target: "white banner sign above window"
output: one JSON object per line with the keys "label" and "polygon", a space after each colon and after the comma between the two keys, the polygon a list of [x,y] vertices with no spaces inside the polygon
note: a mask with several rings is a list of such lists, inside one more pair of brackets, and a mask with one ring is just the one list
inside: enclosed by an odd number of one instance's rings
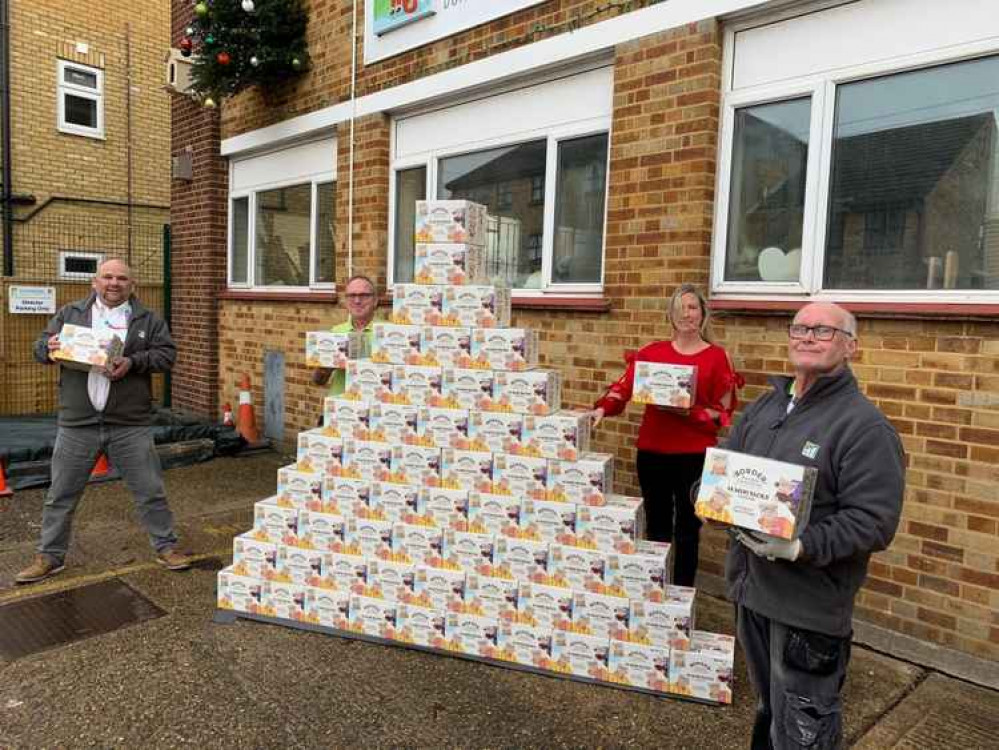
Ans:
{"label": "white banner sign above window", "polygon": [[376,0],[365,3],[366,17],[364,47],[364,63],[370,64],[449,36],[528,7],[540,4],[544,0],[506,0],[499,2],[492,0]]}

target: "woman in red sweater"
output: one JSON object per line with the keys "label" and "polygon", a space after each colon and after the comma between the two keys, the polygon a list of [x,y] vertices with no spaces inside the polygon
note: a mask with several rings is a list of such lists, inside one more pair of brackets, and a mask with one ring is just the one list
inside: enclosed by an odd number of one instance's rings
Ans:
{"label": "woman in red sweater", "polygon": [[736,404],[736,390],[743,384],[724,349],[710,341],[708,330],[710,313],[705,299],[693,285],[684,284],[677,289],[669,302],[669,315],[674,331],[672,340],[654,342],[626,357],[627,370],[597,402],[592,413],[595,427],[604,417],[620,414],[632,396],[635,361],[644,361],[697,366],[694,405],[685,412],[653,405],[646,405],[638,436],[636,468],[645,504],[648,539],[673,543],[674,567],[673,583],[693,587],[697,568],[700,520],[694,515],[691,488],[700,479],[706,448],[716,445],[718,429],[729,424]]}

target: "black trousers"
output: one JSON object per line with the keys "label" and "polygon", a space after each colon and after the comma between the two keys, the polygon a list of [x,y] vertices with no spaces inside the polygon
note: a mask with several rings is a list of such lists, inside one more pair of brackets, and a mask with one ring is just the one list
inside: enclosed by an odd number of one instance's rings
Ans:
{"label": "black trousers", "polygon": [[851,639],[831,636],[788,626],[740,605],[736,605],[737,635],[745,654],[749,676],[758,698],[756,718],[750,746],[752,750],[786,750],[796,748],[809,748],[813,750],[839,750],[842,746],[842,704],[840,695],[850,657]]}
{"label": "black trousers", "polygon": [[672,581],[675,585],[694,586],[698,562],[700,520],[695,516],[691,489],[701,476],[705,454],[663,454],[638,450],[636,465],[637,473],[645,505],[647,536],[650,540],[668,542],[673,545],[674,570]]}

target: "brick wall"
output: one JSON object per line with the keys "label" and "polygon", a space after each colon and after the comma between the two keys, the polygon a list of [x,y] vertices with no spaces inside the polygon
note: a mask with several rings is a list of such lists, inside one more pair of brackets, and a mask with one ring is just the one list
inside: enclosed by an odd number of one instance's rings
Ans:
{"label": "brick wall", "polygon": [[[989,321],[861,316],[861,352],[855,369],[864,389],[895,423],[904,439],[910,463],[904,518],[894,545],[876,557],[858,604],[858,617],[892,631],[990,660],[999,660],[999,563],[996,540],[999,522],[999,418],[996,406],[976,405],[974,394],[999,393],[999,324]],[[513,324],[539,330],[542,364],[564,372],[566,406],[587,408],[605,385],[621,372],[624,352],[670,334],[664,309],[671,289],[684,280],[703,284],[708,277],[719,118],[721,35],[716,22],[705,22],[622,45],[616,52],[605,277],[610,310],[601,314],[516,308]],[[232,382],[243,367],[260,374],[264,349],[277,348],[287,352],[287,436],[314,423],[322,393],[308,384],[302,354],[304,331],[342,321],[343,313],[328,304],[226,302],[220,319],[222,395],[233,398]],[[358,122],[355,246],[355,268],[385,278],[388,158],[387,122],[381,117]],[[741,399],[746,403],[764,391],[766,375],[786,369],[786,327],[791,313],[720,315],[714,330],[749,381]],[[333,78],[343,81],[343,65],[325,86],[301,81],[295,105],[268,113],[257,112],[251,95],[226,108],[225,133],[231,134],[287,117],[295,107],[318,106],[339,94]],[[633,448],[641,410],[634,407],[598,429],[595,448],[616,453],[620,490],[637,495]],[[484,39],[500,37],[521,21],[566,5],[553,3],[447,40],[457,54],[478,54]],[[403,79],[429,67],[444,43],[433,45],[366,72],[367,91],[386,84],[390,66]],[[345,274],[346,140],[341,129],[339,154],[337,273],[340,280]],[[716,581],[722,570],[725,537],[705,530],[701,567],[706,582]],[[335,17],[340,28],[349,21],[349,10]]]}
{"label": "brick wall", "polygon": [[[218,295],[226,286],[226,236],[228,173],[226,161],[219,156],[220,123],[217,111],[207,109],[186,97],[174,93],[171,101],[172,153],[176,155],[189,148],[192,154],[193,180],[171,180],[171,206],[173,301],[172,332],[181,353],[173,372],[173,406],[216,420],[220,415],[218,394],[219,327]],[[186,0],[173,0],[173,40],[178,42],[194,8]]]}
{"label": "brick wall", "polygon": [[[999,405],[977,404],[976,394],[999,394],[999,324],[993,321],[905,320],[861,317],[859,330],[860,352],[853,368],[865,393],[880,407],[900,433],[908,456],[907,487],[902,522],[891,548],[874,556],[868,580],[858,599],[858,618],[913,637],[991,660],[999,660],[999,429]],[[785,371],[788,314],[768,317],[733,315],[726,318],[725,344],[749,383],[742,395],[746,401],[765,391],[765,375]],[[702,571],[720,574],[722,537],[707,533]]]}
{"label": "brick wall", "polygon": [[[164,90],[165,74],[164,59],[169,47],[170,4],[164,0],[132,5],[111,0],[94,0],[81,12],[79,3],[71,0],[34,0],[11,3],[11,80],[13,101],[11,134],[15,192],[34,194],[40,201],[54,195],[125,201],[128,197],[128,121],[131,114],[132,142],[132,200],[137,203],[151,203],[166,206],[169,200],[168,172],[169,144],[168,95]],[[57,129],[57,62],[58,58],[102,69],[104,76],[105,139],[101,140],[62,133]],[[77,52],[76,43],[87,43],[87,53]]]}
{"label": "brick wall", "polygon": [[[362,96],[505,51],[655,4],[663,0],[635,0],[625,5],[615,5],[598,0],[551,0],[368,66],[363,65],[364,0],[358,7],[358,71],[356,81],[357,96]],[[313,68],[300,78],[274,92],[247,91],[227,101],[223,109],[223,136],[228,137],[341,102],[350,99],[352,3],[333,0],[307,0],[310,18],[307,36]]]}

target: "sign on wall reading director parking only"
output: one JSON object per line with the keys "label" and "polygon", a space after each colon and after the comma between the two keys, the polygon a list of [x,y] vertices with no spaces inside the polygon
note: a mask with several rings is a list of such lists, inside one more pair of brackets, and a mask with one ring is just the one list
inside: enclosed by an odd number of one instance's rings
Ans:
{"label": "sign on wall reading director parking only", "polygon": [[53,314],[56,310],[56,291],[54,287],[23,286],[9,286],[9,313],[14,314]]}

